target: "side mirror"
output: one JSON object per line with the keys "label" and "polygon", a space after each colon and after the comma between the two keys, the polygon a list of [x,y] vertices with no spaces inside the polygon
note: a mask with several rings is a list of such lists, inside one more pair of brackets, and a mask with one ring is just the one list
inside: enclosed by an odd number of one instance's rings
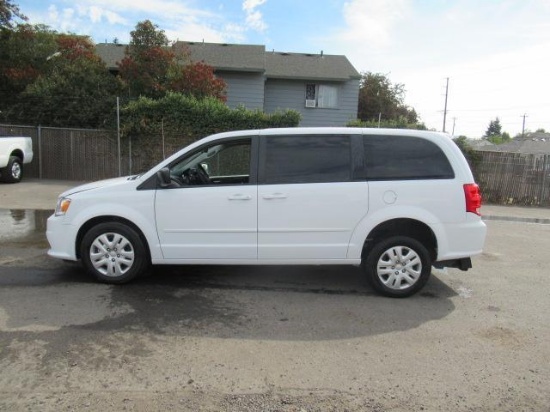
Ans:
{"label": "side mirror", "polygon": [[170,187],[172,183],[170,175],[170,171],[168,167],[166,167],[156,172],[158,184],[161,188],[165,188]]}

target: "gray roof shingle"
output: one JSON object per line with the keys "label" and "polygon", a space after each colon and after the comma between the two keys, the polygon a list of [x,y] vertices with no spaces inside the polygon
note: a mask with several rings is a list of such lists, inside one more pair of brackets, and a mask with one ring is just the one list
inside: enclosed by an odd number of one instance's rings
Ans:
{"label": "gray roof shingle", "polygon": [[[188,48],[192,61],[202,61],[220,71],[233,71],[265,73],[266,78],[331,81],[347,81],[351,79],[359,79],[360,75],[345,56],[341,55],[312,54],[272,52],[266,52],[264,45],[247,45],[195,42],[185,42],[179,41],[174,44],[174,49]],[[101,43],[96,45],[96,52],[105,62],[108,68],[117,69],[117,63],[124,59],[126,45]]]}
{"label": "gray roof shingle", "polygon": [[215,43],[193,42],[184,42],[180,41],[173,44],[176,51],[185,48],[189,50],[191,60],[196,61],[202,61],[218,70],[230,70],[254,72],[264,72],[265,68],[265,46],[259,45],[250,45],[228,44]]}
{"label": "gray roof shingle", "polygon": [[274,52],[266,52],[266,77],[271,78],[312,80],[345,81],[352,79],[359,79],[360,75],[345,56],[341,55],[309,54]]}
{"label": "gray roof shingle", "polygon": [[546,155],[550,154],[550,133],[533,133],[523,137],[514,138],[509,142],[497,145],[479,147],[475,150],[486,151],[495,151],[512,153],[533,154],[541,154]]}

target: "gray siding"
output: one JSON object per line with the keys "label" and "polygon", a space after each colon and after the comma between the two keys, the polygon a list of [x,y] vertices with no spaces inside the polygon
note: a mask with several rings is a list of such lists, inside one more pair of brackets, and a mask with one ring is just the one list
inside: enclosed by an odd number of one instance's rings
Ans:
{"label": "gray siding", "polygon": [[[359,83],[358,79],[345,82],[298,81],[294,80],[268,79],[265,85],[265,102],[264,111],[267,113],[272,113],[279,109],[293,109],[299,111],[302,115],[302,120],[300,126],[310,127],[315,126],[345,126],[349,121],[357,118]],[[315,108],[305,108],[305,89],[307,83],[313,83],[338,86],[338,108],[333,109]]]}
{"label": "gray siding", "polygon": [[264,77],[263,73],[251,72],[230,72],[220,71],[215,75],[224,80],[227,86],[227,105],[231,108],[235,108],[239,105],[243,105],[248,109],[258,109],[263,110],[264,104]]}

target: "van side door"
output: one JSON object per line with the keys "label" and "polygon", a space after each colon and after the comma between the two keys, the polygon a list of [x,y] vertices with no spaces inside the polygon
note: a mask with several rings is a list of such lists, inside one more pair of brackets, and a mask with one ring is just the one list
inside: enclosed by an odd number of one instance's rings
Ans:
{"label": "van side door", "polygon": [[[273,135],[261,136],[258,196],[258,256],[260,260],[313,261],[332,259],[346,259],[348,247],[352,233],[357,224],[368,212],[368,187],[366,181],[355,176],[355,169],[363,171],[361,135],[331,135],[318,133],[299,135]],[[357,162],[356,153],[362,158]]]}

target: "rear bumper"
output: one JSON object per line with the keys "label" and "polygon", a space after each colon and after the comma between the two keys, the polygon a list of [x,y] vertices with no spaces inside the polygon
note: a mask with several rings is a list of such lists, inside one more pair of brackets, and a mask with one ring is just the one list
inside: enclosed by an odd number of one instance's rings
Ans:
{"label": "rear bumper", "polygon": [[[438,225],[437,230],[433,232],[442,236],[437,236],[438,248],[437,262],[453,262],[472,257],[481,254],[485,241],[487,229],[485,224],[478,216],[469,218],[467,222],[455,224]],[[464,267],[465,263],[460,263],[458,267]]]}

